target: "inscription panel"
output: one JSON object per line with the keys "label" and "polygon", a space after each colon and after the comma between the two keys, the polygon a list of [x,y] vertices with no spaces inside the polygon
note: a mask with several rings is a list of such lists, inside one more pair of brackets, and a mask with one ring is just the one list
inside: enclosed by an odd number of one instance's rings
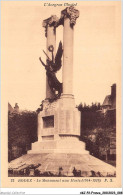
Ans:
{"label": "inscription panel", "polygon": [[67,133],[74,131],[73,130],[73,111],[69,110],[67,110],[66,113],[66,127]]}
{"label": "inscription panel", "polygon": [[50,116],[42,117],[43,121],[43,128],[53,128],[54,126],[54,115],[52,115]]}
{"label": "inscription panel", "polygon": [[66,131],[66,124],[65,123],[66,119],[66,115],[65,111],[60,111],[59,116],[59,132],[62,133],[60,132],[65,133]]}

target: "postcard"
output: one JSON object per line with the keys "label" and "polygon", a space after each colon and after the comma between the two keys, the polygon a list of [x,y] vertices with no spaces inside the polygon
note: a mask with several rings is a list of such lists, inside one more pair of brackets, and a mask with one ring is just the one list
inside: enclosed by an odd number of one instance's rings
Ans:
{"label": "postcard", "polygon": [[1,188],[92,188],[121,188],[121,80],[121,1],[1,1]]}

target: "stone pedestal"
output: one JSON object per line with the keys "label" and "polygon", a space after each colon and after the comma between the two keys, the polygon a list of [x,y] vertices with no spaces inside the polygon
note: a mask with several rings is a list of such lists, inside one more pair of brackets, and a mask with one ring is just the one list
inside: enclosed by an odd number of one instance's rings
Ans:
{"label": "stone pedestal", "polygon": [[74,98],[71,98],[71,102],[69,102],[69,96],[63,97],[63,99],[61,95],[61,98],[55,102],[51,103],[47,100],[46,99],[43,103],[43,111],[41,111],[38,115],[38,142],[33,143],[32,146],[32,150],[28,151],[28,153],[75,153],[88,154],[88,151],[85,150],[85,143],[84,143],[79,140],[80,132],[80,113],[77,108],[74,107]]}

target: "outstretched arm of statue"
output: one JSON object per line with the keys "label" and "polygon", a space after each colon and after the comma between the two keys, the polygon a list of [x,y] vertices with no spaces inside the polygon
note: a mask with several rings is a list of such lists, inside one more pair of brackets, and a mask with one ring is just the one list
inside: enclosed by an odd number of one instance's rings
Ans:
{"label": "outstretched arm of statue", "polygon": [[53,50],[52,53],[52,63],[56,62],[55,61],[54,55],[53,54]]}
{"label": "outstretched arm of statue", "polygon": [[41,61],[41,57],[39,57],[39,59],[43,66],[46,67],[46,66],[42,60]]}
{"label": "outstretched arm of statue", "polygon": [[43,51],[49,61],[51,61],[51,60],[44,50]]}

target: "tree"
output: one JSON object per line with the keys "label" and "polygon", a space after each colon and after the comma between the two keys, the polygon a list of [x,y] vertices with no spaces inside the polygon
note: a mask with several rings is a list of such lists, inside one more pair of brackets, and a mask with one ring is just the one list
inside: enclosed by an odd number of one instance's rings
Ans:
{"label": "tree", "polygon": [[[110,139],[113,139],[111,138],[116,137],[116,109],[107,111],[104,115],[101,111],[101,107],[100,103],[92,103],[91,106],[84,104],[84,107],[81,102],[78,107],[78,108],[81,113],[81,140],[85,141],[86,145],[86,149],[90,151],[90,153],[99,158],[101,158],[101,150],[104,151],[105,151],[106,159],[106,160],[108,159],[108,155],[110,148]],[[94,141],[90,139],[91,136],[95,136],[96,138],[96,140]],[[115,144],[116,144],[115,142],[114,146],[115,148]]]}
{"label": "tree", "polygon": [[[23,111],[23,112],[16,113],[12,112],[13,113],[8,113],[8,140],[9,154],[12,154],[11,155],[11,159],[13,159],[12,153],[12,149],[14,145],[15,146],[22,149],[22,154],[26,153],[28,148],[32,147],[31,146],[31,143],[37,140],[37,116],[36,112],[27,111]],[[9,156],[9,161],[10,159],[10,155]]]}
{"label": "tree", "polygon": [[106,157],[106,162],[108,159],[108,155],[110,148],[110,139],[108,133],[107,133],[103,131],[99,132],[98,132],[96,141],[96,145],[101,148],[103,148],[103,151],[105,151]]}

